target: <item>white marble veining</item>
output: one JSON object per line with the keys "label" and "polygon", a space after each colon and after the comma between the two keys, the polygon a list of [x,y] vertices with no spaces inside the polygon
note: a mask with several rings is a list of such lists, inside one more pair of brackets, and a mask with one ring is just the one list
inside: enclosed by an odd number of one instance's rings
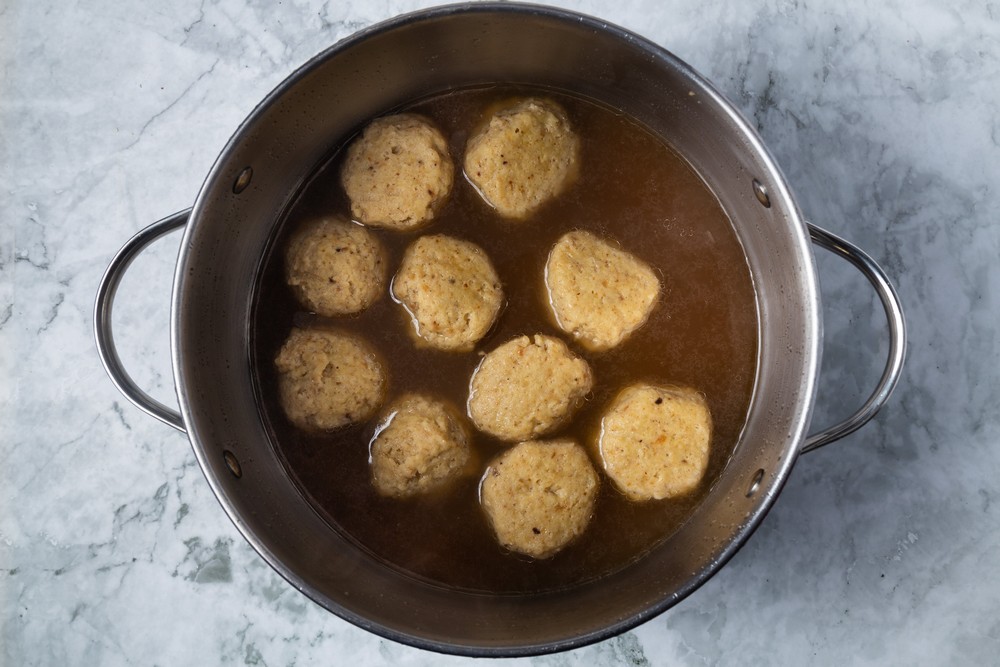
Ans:
{"label": "white marble veining", "polygon": [[[799,461],[774,509],[743,550],[707,584],[677,607],[619,638],[569,653],[518,661],[540,665],[861,664],[989,664],[1000,655],[1000,194],[1000,4],[978,0],[853,3],[831,0],[752,0],[740,3],[638,0],[607,6],[593,0],[558,3],[608,19],[666,46],[715,82],[755,124],[784,170],[807,218],[860,244],[888,269],[905,304],[912,339],[904,377],[890,404],[863,430]],[[97,282],[112,254],[134,231],[190,203],[221,147],[255,103],[310,56],[353,31],[428,2],[180,0],[176,2],[0,0],[0,665],[377,664],[434,665],[465,662],[384,641],[323,611],[273,573],[245,543],[214,500],[184,436],[146,417],[119,396],[100,366],[93,341],[91,313]],[[861,278],[837,260],[820,256],[826,338],[816,425],[847,414],[876,379],[886,347],[881,309]],[[169,403],[173,390],[167,338],[170,281],[177,236],[145,253],[125,281],[116,318],[123,358],[141,384]]]}

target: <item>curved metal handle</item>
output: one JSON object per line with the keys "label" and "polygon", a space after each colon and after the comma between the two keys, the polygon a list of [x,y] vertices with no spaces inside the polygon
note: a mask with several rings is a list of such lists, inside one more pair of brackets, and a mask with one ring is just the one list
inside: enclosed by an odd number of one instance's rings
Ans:
{"label": "curved metal handle", "polygon": [[875,289],[881,301],[887,317],[890,338],[888,358],[881,377],[875,389],[864,404],[855,413],[845,420],[818,433],[808,436],[799,452],[804,453],[814,450],[841,438],[855,431],[873,418],[889,397],[898,382],[902,370],[906,345],[906,327],[900,299],[885,273],[871,257],[858,247],[835,235],[812,224],[807,223],[812,242],[847,260],[865,276]]}
{"label": "curved metal handle", "polygon": [[114,345],[111,320],[114,298],[123,276],[132,262],[147,246],[160,237],[186,224],[191,210],[187,209],[151,224],[133,236],[119,251],[112,260],[101,280],[96,299],[94,318],[97,348],[106,372],[120,392],[139,409],[166,424],[185,433],[183,420],[179,412],[166,406],[141,389],[132,379],[125,369]]}

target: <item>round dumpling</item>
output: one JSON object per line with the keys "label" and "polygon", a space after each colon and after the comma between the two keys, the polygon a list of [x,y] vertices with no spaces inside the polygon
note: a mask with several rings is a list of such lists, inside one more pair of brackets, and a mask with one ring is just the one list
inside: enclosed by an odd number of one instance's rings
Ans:
{"label": "round dumpling", "polygon": [[562,192],[577,174],[579,158],[579,140],[569,123],[565,110],[550,100],[528,98],[499,109],[480,130],[469,139],[464,160],[464,172],[486,201],[504,217],[517,219],[527,217],[543,204]]}
{"label": "round dumpling", "polygon": [[546,442],[536,441],[522,442],[504,453],[490,464],[483,477],[480,489],[481,502],[499,542],[507,549],[539,559],[549,558],[583,533],[592,517],[599,487],[597,475],[584,449],[570,439]]}
{"label": "round dumpling", "polygon": [[291,423],[305,430],[330,430],[366,420],[372,416],[382,401],[386,383],[386,374],[373,349],[358,337],[337,330],[293,328],[274,361],[278,374],[279,397],[284,412]]}
{"label": "round dumpling", "polygon": [[330,217],[309,220],[296,229],[290,238],[285,252],[285,278],[300,303],[310,310],[324,316],[338,316],[356,314],[366,309],[381,295],[386,279],[386,266],[384,249],[372,233],[360,225]]}
{"label": "round dumpling", "polygon": [[370,456],[373,484],[381,495],[402,498],[432,491],[463,475],[468,469],[471,458],[467,435],[457,415],[444,403],[433,398],[416,394],[409,394],[394,402],[387,410],[388,416],[380,426],[370,445]]}
{"label": "round dumpling", "polygon": [[509,441],[519,441],[543,435],[562,425],[574,413],[593,386],[593,374],[587,362],[575,354],[559,338],[538,334],[533,337],[521,336],[502,345],[485,355],[472,376],[468,404],[469,416],[479,429],[498,438]]}
{"label": "round dumpling", "polygon": [[454,175],[454,166],[449,153],[446,139],[430,120],[414,114],[400,114],[375,119],[349,147],[341,173],[341,182],[350,201],[352,215],[363,224],[401,230],[412,229],[432,219],[451,191]]}
{"label": "round dumpling", "polygon": [[692,388],[635,384],[624,389],[611,404],[603,417],[598,445],[605,471],[619,489],[632,500],[662,499],[683,495],[694,490],[704,477],[708,465],[712,426],[711,415],[705,398]]}
{"label": "round dumpling", "polygon": [[442,235],[422,236],[407,249],[392,285],[393,295],[410,313],[416,335],[431,346],[447,350],[470,350],[488,331],[497,317],[504,297],[499,278],[489,258],[481,248],[473,243]]}
{"label": "round dumpling", "polygon": [[626,337],[645,323],[657,301],[660,291],[660,283],[653,269],[630,253],[586,231],[572,231],[560,238],[550,252],[545,269],[545,280],[551,309],[559,327],[589,349],[597,351],[609,349],[621,343]]}

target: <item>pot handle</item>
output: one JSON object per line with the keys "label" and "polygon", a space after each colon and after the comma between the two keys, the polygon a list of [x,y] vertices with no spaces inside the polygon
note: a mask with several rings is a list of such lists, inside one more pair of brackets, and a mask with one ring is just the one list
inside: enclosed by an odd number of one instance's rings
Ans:
{"label": "pot handle", "polygon": [[150,244],[162,236],[183,226],[187,223],[191,209],[189,208],[162,219],[141,230],[128,240],[113,258],[101,280],[97,294],[94,315],[96,342],[100,357],[106,371],[118,390],[132,403],[141,410],[162,422],[182,432],[186,432],[180,413],[156,400],[138,386],[124,368],[114,343],[111,320],[114,299],[121,280],[133,260]]}
{"label": "pot handle", "polygon": [[890,338],[888,358],[881,377],[875,389],[864,404],[853,415],[841,422],[807,437],[799,453],[812,451],[854,432],[874,417],[890,396],[900,377],[904,361],[906,344],[906,326],[899,296],[881,267],[867,254],[857,246],[811,223],[807,223],[811,239],[817,245],[847,260],[865,276],[874,288],[882,303],[887,318]]}

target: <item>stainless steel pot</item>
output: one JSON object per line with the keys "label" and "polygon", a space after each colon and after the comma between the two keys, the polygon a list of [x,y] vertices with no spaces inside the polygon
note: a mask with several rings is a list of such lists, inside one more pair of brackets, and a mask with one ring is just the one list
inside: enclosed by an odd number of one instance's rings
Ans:
{"label": "stainless steel pot", "polygon": [[[905,346],[905,329],[899,301],[884,273],[859,248],[805,223],[776,164],[752,128],[707,81],[669,52],[633,34],[595,19],[547,7],[503,3],[446,6],[403,16],[358,33],[315,57],[278,86],[241,125],[210,171],[192,209],[157,222],[129,241],[111,263],[99,290],[95,315],[98,347],[111,379],[138,408],[188,434],[198,461],[223,508],[254,549],[289,582],[328,610],[379,635],[428,649],[479,656],[522,655],[564,650],[613,636],[650,618],[683,599],[723,565],[756,528],[782,487],[797,456],[853,431],[871,418],[888,397],[900,374]],[[293,485],[268,442],[252,389],[249,340],[253,290],[268,243],[290,198],[333,149],[375,115],[430,94],[493,81],[539,85],[598,100],[635,118],[678,150],[714,190],[734,224],[752,269],[759,309],[759,364],[748,422],[732,458],[709,496],[680,530],[641,560],[613,575],[562,591],[525,596],[488,596],[447,590],[410,578],[379,563],[325,524]],[[888,316],[890,335],[889,361],[872,397],[849,420],[815,435],[807,436],[820,360],[821,314],[811,240],[857,265],[877,290]],[[128,264],[153,239],[183,226],[184,236],[177,262],[171,306],[171,348],[179,413],[153,400],[129,378],[114,348],[110,321],[115,291]]]}

